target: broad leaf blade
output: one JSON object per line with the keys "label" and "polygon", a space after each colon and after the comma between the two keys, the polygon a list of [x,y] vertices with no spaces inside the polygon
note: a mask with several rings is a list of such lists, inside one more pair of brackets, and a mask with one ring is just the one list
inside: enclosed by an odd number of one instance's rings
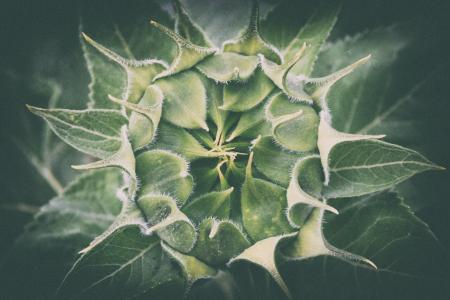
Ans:
{"label": "broad leaf blade", "polygon": [[160,79],[155,83],[162,91],[164,95],[164,100],[162,117],[169,122],[180,127],[193,129],[194,128],[200,128],[208,130],[208,126],[206,124],[206,113],[207,109],[206,90],[198,74],[193,71],[187,71],[176,75]]}
{"label": "broad leaf blade", "polygon": [[119,212],[121,204],[115,193],[122,183],[122,177],[119,171],[101,170],[83,175],[66,188],[62,195],[50,201],[47,205],[43,206],[33,222],[27,227],[26,231],[13,246],[11,252],[1,263],[1,274],[8,274],[7,278],[2,278],[2,282],[7,286],[9,291],[14,291],[14,296],[22,299],[31,298],[48,299],[53,296],[62,278],[75,260],[78,251],[87,245],[93,239],[100,234],[112,223]]}
{"label": "broad leaf blade", "polygon": [[[320,257],[294,262],[284,265],[283,271],[291,275],[286,277],[288,286],[299,299],[304,298],[317,300],[325,299],[423,299],[431,296],[437,299],[445,299],[449,289],[444,284],[449,281],[445,274],[448,269],[449,263],[444,251],[428,227],[410,211],[394,193],[382,193],[360,198],[354,198],[350,204],[339,207],[339,216],[329,216],[324,224],[325,236],[333,245],[368,258],[378,266],[378,270],[357,267],[331,257]],[[332,205],[337,204],[336,200]]]}
{"label": "broad leaf blade", "polygon": [[386,189],[395,185],[407,179],[417,173],[440,168],[415,151],[399,146],[379,141],[369,140],[365,141],[345,142],[337,145],[331,150],[329,158],[330,172],[330,182],[323,192],[325,198],[354,197]]}
{"label": "broad leaf blade", "polygon": [[58,293],[58,297],[83,299],[90,298],[100,298],[111,297],[115,299],[137,297],[141,298],[145,296],[154,299],[168,299],[164,297],[180,297],[183,283],[178,270],[172,265],[168,257],[163,252],[158,238],[151,236],[144,237],[137,226],[123,227],[113,234],[93,251],[80,258],[67,275]]}
{"label": "broad leaf blade", "polygon": [[213,266],[219,265],[217,266],[223,265],[229,261],[233,257],[235,257],[251,245],[243,233],[241,229],[234,224],[228,221],[219,221],[212,219],[207,219],[201,223],[199,227],[199,235],[197,243],[195,247],[192,251],[193,255]]}
{"label": "broad leaf blade", "polygon": [[119,150],[122,143],[120,137],[120,131],[122,126],[128,123],[127,118],[117,110],[104,110],[98,109],[75,111],[77,110],[55,109],[42,109],[29,106],[31,111],[45,119],[48,123],[51,129],[65,142],[80,151],[94,156],[100,158],[105,158],[109,157]]}
{"label": "broad leaf blade", "polygon": [[136,163],[137,166],[136,173],[140,183],[139,195],[144,196],[147,194],[162,194],[171,195],[181,203],[184,203],[188,198],[192,191],[193,185],[193,180],[188,171],[188,164],[186,160],[175,154],[167,151],[159,150],[153,150],[144,152],[137,156]]}
{"label": "broad leaf blade", "polygon": [[255,163],[256,169],[266,176],[270,180],[284,187],[288,186],[290,179],[291,171],[294,166],[296,161],[304,155],[301,155],[290,152],[284,150],[273,141],[271,137],[263,137],[255,144],[254,149]]}
{"label": "broad leaf blade", "polygon": [[304,43],[309,45],[305,52],[300,59],[291,70],[290,73],[294,75],[302,75],[309,76],[312,71],[319,52],[323,44],[327,38],[337,19],[337,16],[340,10],[340,5],[338,1],[330,1],[329,3],[325,3],[317,9],[313,16],[308,20],[306,24],[298,33],[285,50],[285,59],[288,60],[295,56],[296,52],[299,51]]}
{"label": "broad leaf blade", "polygon": [[[164,24],[168,25],[173,23],[167,13],[162,10],[157,3],[146,1],[138,1],[133,5],[117,2],[113,2],[106,6],[100,3],[96,4],[90,4],[83,12],[82,29],[103,45],[125,58],[143,60],[156,57],[170,63],[175,53],[175,47],[169,38],[147,24],[149,19],[155,19]],[[82,41],[82,48],[91,80],[89,87],[89,107],[104,108],[118,107],[108,100],[108,94],[120,98],[124,95],[127,84],[127,77],[124,69],[104,56],[95,49]]]}

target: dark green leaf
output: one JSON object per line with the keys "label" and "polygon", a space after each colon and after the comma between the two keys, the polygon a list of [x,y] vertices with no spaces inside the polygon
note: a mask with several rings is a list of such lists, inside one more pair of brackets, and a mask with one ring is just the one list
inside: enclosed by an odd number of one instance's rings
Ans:
{"label": "dark green leaf", "polygon": [[138,226],[132,226],[120,229],[103,242],[94,250],[80,258],[67,275],[58,293],[58,297],[66,299],[88,299],[111,298],[115,299],[136,297],[140,298],[147,297],[154,299],[168,299],[164,297],[181,297],[183,282],[178,270],[174,267],[162,250],[160,244],[160,240],[156,237],[143,236]]}
{"label": "dark green leaf", "polygon": [[399,146],[379,141],[368,140],[363,141],[346,142],[338,144],[331,150],[329,158],[330,174],[330,181],[328,186],[324,190],[324,196],[327,198],[349,197],[362,195],[386,189],[395,185],[403,181],[417,173],[440,168],[415,151]]}

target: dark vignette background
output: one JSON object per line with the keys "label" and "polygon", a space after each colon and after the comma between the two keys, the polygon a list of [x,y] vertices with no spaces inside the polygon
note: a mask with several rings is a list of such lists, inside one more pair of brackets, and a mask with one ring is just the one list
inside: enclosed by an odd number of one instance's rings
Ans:
{"label": "dark vignette background", "polygon": [[[64,78],[62,85],[69,106],[75,107],[77,102],[84,103],[87,97],[80,99],[74,99],[75,95],[87,95],[87,87],[89,76],[85,67],[78,39],[80,10],[103,9],[111,1],[77,1],[47,0],[43,1],[19,0],[0,0],[0,142],[0,257],[31,218],[30,210],[43,204],[54,195],[52,191],[31,166],[13,142],[14,137],[20,140],[40,139],[31,133],[44,123],[30,116],[25,107],[26,103],[46,107],[48,99],[45,93],[35,92],[31,83],[36,76],[51,78]],[[449,18],[450,8],[449,1],[443,0],[431,1],[385,0],[363,1],[347,1],[331,38],[332,39],[344,33],[350,35],[363,30],[400,22],[405,22],[419,31],[418,37],[426,45],[427,52],[419,53],[416,67],[427,69],[430,65],[450,68],[450,25]],[[422,199],[417,213],[430,227],[444,246],[450,250],[450,199],[448,190],[450,182],[449,170],[436,174],[423,174],[411,183],[427,192],[428,199]],[[450,106],[448,97],[441,97],[441,101],[422,113],[427,115],[426,119],[435,134],[426,138],[427,150],[424,154],[433,161],[450,169]],[[292,7],[291,14],[285,18],[301,18],[310,14],[300,10],[314,5],[303,4],[310,1],[287,1]],[[446,76],[436,83],[436,89],[442,89],[444,95],[449,95],[450,72],[445,72]],[[19,211],[10,207],[12,203],[25,203],[25,207]],[[31,135],[25,135],[24,119],[28,121]],[[124,2],[131,6],[132,1]]]}

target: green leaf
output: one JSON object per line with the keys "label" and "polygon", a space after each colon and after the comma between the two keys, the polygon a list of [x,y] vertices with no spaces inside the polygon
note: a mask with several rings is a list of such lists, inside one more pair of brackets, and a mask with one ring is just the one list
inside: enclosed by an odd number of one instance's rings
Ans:
{"label": "green leaf", "polygon": [[207,58],[196,65],[196,68],[207,77],[217,82],[224,83],[235,80],[241,80],[246,81],[253,74],[259,64],[257,56],[246,56],[231,52],[223,52]]}
{"label": "green leaf", "polygon": [[176,0],[172,2],[176,13],[175,22],[175,30],[179,35],[193,43],[193,44],[205,47],[211,47],[212,43],[211,42],[203,31],[190,17],[182,4],[180,0]]}
{"label": "green leaf", "polygon": [[266,108],[266,117],[272,125],[272,130],[273,136],[278,143],[289,150],[305,152],[315,150],[317,146],[317,130],[319,123],[319,117],[316,112],[311,106],[299,103],[290,102],[290,101],[283,93],[278,93],[270,99]]}
{"label": "green leaf", "polygon": [[[428,226],[411,212],[411,211],[395,193],[387,192],[353,199],[351,204],[340,210],[340,214],[329,220],[326,224],[324,233],[332,243],[341,248],[366,256],[377,264],[380,273],[396,272],[400,274],[425,278],[432,274],[439,276],[443,272],[434,272],[438,270],[444,271],[447,261],[445,257],[444,250]],[[425,253],[434,259],[427,260],[417,259]]]}
{"label": "green leaf", "polygon": [[199,158],[206,157],[217,157],[214,153],[210,152],[205,148],[186,130],[182,128],[178,127],[165,123],[161,123],[159,129],[159,133],[155,144],[155,148],[159,148],[169,150],[179,154],[191,161]]}
{"label": "green leaf", "polygon": [[235,40],[225,42],[223,45],[224,52],[234,52],[249,56],[255,56],[258,54],[262,54],[269,59],[277,63],[281,63],[282,60],[279,51],[274,47],[263,40],[259,33],[259,8],[258,1],[253,1],[251,16],[249,24],[246,30],[242,33],[240,37]]}
{"label": "green leaf", "polygon": [[273,90],[274,86],[270,79],[266,76],[262,70],[257,69],[253,76],[248,81],[244,82],[234,81],[224,87],[224,93],[223,103],[222,109],[236,111],[246,111],[256,106],[264,100],[269,94]]}
{"label": "green leaf", "polygon": [[106,239],[122,228],[127,227],[133,225],[145,226],[145,217],[142,213],[140,209],[135,202],[131,200],[121,191],[117,193],[122,203],[122,207],[121,211],[107,229],[99,235],[94,238],[88,245],[78,252],[79,253],[83,254],[87,253],[91,251],[95,251],[95,248],[98,246]]}
{"label": "green leaf", "polygon": [[54,294],[64,275],[75,261],[77,252],[88,244],[93,239],[109,227],[119,213],[122,205],[116,195],[118,189],[124,183],[119,171],[110,169],[89,172],[81,176],[67,187],[61,195],[53,199],[46,205],[41,208],[39,212],[13,246],[9,255],[2,262],[0,266],[2,274],[7,271],[8,276],[3,278],[3,283],[8,285],[10,289],[14,291],[14,296],[25,299],[32,295],[45,299],[51,298]]}
{"label": "green leaf", "polygon": [[162,251],[159,238],[149,236],[143,236],[137,226],[130,226],[118,230],[93,251],[86,254],[79,259],[67,275],[58,293],[58,298],[75,298],[79,299],[112,298],[149,297],[153,299],[166,299],[170,297],[178,298],[182,289],[183,281],[178,271],[171,263],[167,255]]}
{"label": "green leaf", "polygon": [[153,85],[150,85],[145,91],[145,92],[138,104],[135,104],[109,96],[110,100],[119,104],[132,111],[129,120],[129,132],[131,143],[134,149],[139,149],[149,144],[153,139],[156,134],[162,111],[162,107],[163,95],[160,89]]}
{"label": "green leaf", "polygon": [[[174,55],[175,48],[171,40],[147,24],[150,18],[157,19],[162,23],[168,25],[173,22],[168,14],[160,8],[158,4],[151,2],[141,2],[136,5],[128,6],[118,3],[110,3],[107,14],[103,13],[106,7],[99,5],[90,6],[89,10],[83,11],[82,30],[92,36],[107,48],[127,60],[144,61],[154,57],[170,62]],[[89,107],[102,108],[115,108],[116,105],[108,101],[108,94],[121,99],[126,99],[126,88],[130,87],[129,76],[121,65],[113,62],[103,54],[82,40],[82,48],[91,80],[89,87]],[[132,18],[124,18],[124,15],[133,16]],[[146,86],[141,90],[143,92]]]}
{"label": "green leaf", "polygon": [[207,109],[206,96],[206,92],[202,82],[197,73],[193,71],[187,71],[179,74],[158,80],[156,84],[162,91],[164,95],[163,114],[164,119],[173,124],[181,127],[193,129],[194,128],[201,128],[207,131],[209,130],[206,121],[206,113]]}
{"label": "green leaf", "polygon": [[215,160],[205,159],[196,160],[191,162],[191,173],[194,178],[195,186],[193,194],[191,197],[198,197],[207,193],[214,190],[218,182],[218,174],[217,163]]}
{"label": "green leaf", "polygon": [[[427,55],[428,60],[419,66],[415,62],[422,61],[423,53],[444,50],[438,46],[440,38],[429,34],[429,26],[414,27],[398,25],[370,30],[341,39],[329,44],[320,55],[314,73],[321,74],[332,72],[351,62],[354,58],[372,52],[372,61],[358,70],[358,75],[348,76],[337,83],[329,92],[329,104],[333,117],[333,126],[342,131],[363,134],[387,134],[386,141],[413,149],[429,156],[441,164],[448,165],[446,161],[447,153],[444,148],[440,146],[448,131],[442,123],[447,112],[445,101],[441,100],[449,97],[448,89],[436,88],[444,86],[448,71],[448,63],[443,63],[441,54]],[[416,208],[427,206],[442,200],[440,194],[446,190],[447,180],[438,172],[413,177],[395,188],[401,190],[406,202]]]}
{"label": "green leaf", "polygon": [[300,75],[309,76],[312,71],[319,52],[323,44],[327,38],[335,23],[340,10],[340,6],[337,1],[323,4],[319,7],[313,15],[302,28],[284,51],[285,59],[287,61],[291,60],[302,47],[305,42],[308,46],[307,49],[298,62],[293,67],[290,72],[293,75]]}
{"label": "green leaf", "polygon": [[92,46],[111,61],[123,68],[126,75],[126,87],[121,96],[123,98],[132,103],[137,103],[143,95],[146,88],[158,74],[167,69],[167,65],[163,61],[155,60],[146,60],[140,61],[132,59],[127,59],[122,57],[113,51],[96,42],[86,35],[87,34],[82,33],[83,38]]}
{"label": "green leaf", "polygon": [[285,294],[289,299],[293,299],[291,294],[278,269],[277,262],[277,250],[280,244],[284,239],[288,238],[293,235],[281,235],[277,236],[273,236],[259,241],[243,251],[243,252],[229,262],[228,265],[230,265],[240,261],[246,261],[259,266],[265,269],[272,277]]}
{"label": "green leaf", "polygon": [[304,260],[313,258],[319,256],[333,256],[355,265],[359,265],[376,269],[378,268],[373,262],[366,258],[332,246],[326,239],[323,234],[324,210],[320,208],[314,208],[308,217],[306,221],[300,228],[295,239],[289,248],[287,248],[287,255],[292,260]]}
{"label": "green leaf", "polygon": [[213,266],[218,266],[223,265],[231,259],[243,251],[251,245],[242,232],[237,226],[229,221],[220,221],[213,219],[206,219],[200,224],[198,240],[195,247],[192,251],[192,255]]}
{"label": "green leaf", "polygon": [[[449,261],[445,251],[435,237],[428,226],[415,216],[411,211],[395,193],[380,193],[352,199],[348,202],[337,200],[332,203],[339,206],[340,215],[336,216],[329,215],[324,224],[324,234],[329,241],[338,247],[367,257],[378,266],[378,270],[356,267],[331,257],[319,257],[290,263],[288,268],[283,270],[291,274],[287,280],[288,285],[293,293],[299,297],[309,297],[313,299],[324,299],[336,297],[340,299],[351,299],[376,297],[380,299],[393,299],[398,296],[405,297],[409,299],[420,299],[425,298],[429,295],[436,295],[438,299],[445,299],[448,289],[444,287],[448,279],[448,271]],[[338,295],[335,294],[338,289],[342,289]]]}
{"label": "green leaf", "polygon": [[85,110],[49,109],[45,109],[28,106],[31,112],[45,119],[53,131],[57,135],[65,142],[76,149],[87,154],[103,159],[109,157],[119,150],[122,144],[121,137],[121,127],[127,124],[128,120],[121,112],[114,110],[91,109]]}
{"label": "green leaf", "polygon": [[161,243],[162,247],[166,253],[170,255],[179,265],[182,271],[187,282],[186,293],[187,293],[194,282],[201,279],[210,278],[215,275],[216,275],[217,271],[213,268],[207,265],[195,257],[189,255],[183,254],[175,250],[163,243]]}
{"label": "green leaf", "polygon": [[212,217],[220,219],[228,219],[230,214],[230,196],[234,189],[233,186],[227,190],[207,193],[193,200],[183,207],[182,211],[194,222],[198,224],[205,219]]}
{"label": "green leaf", "polygon": [[188,198],[192,191],[193,185],[193,179],[188,170],[188,162],[180,156],[170,152],[161,150],[152,150],[144,152],[137,156],[136,161],[136,173],[140,184],[139,195],[154,194],[165,194],[170,195],[176,199],[180,203],[184,203]]}
{"label": "green leaf", "polygon": [[395,185],[407,179],[415,174],[428,170],[438,170],[440,168],[415,151],[399,146],[379,141],[368,140],[364,141],[345,142],[337,145],[332,148],[329,158],[330,174],[330,181],[324,192],[325,198],[333,198],[357,196],[366,194],[386,189]]}
{"label": "green leaf", "polygon": [[[320,56],[315,72],[323,74],[333,72],[353,61],[355,57],[372,53],[373,61],[364,66],[360,67],[359,76],[349,76],[339,81],[330,91],[328,96],[330,109],[333,116],[333,126],[339,130],[354,133],[363,133],[372,132],[394,134],[393,126],[383,126],[383,131],[370,128],[377,124],[381,125],[395,112],[406,107],[406,103],[411,100],[408,91],[404,98],[399,92],[399,88],[404,89],[405,82],[402,84],[396,80],[405,80],[402,72],[396,69],[395,63],[401,51],[408,46],[408,36],[394,27],[389,27],[363,33],[344,39],[339,40],[329,45]],[[402,136],[406,131],[401,129]],[[351,55],[347,53],[352,48]],[[368,125],[374,121],[373,125]]]}
{"label": "green leaf", "polygon": [[218,143],[217,142],[221,139],[223,139],[223,132],[225,128],[227,117],[228,119],[229,112],[219,108],[223,105],[223,92],[224,88],[223,85],[217,83],[212,80],[208,79],[203,76],[201,76],[207,95],[207,115],[217,127],[216,136],[214,142]]}
{"label": "green leaf", "polygon": [[122,97],[126,87],[126,74],[123,68],[119,65],[113,63],[105,56],[93,48],[89,46],[86,42],[82,41],[82,47],[88,70],[91,78],[91,82],[89,86],[89,98],[88,107],[93,108],[115,108],[115,105],[108,100],[108,95],[113,95],[117,97]]}
{"label": "green leaf", "polygon": [[293,152],[288,152],[282,149],[272,140],[272,137],[263,137],[258,139],[253,148],[256,169],[272,181],[284,187],[288,186],[290,179],[291,170],[296,162],[302,155],[291,153]]}
{"label": "green leaf", "polygon": [[159,194],[147,194],[140,197],[137,201],[139,207],[142,211],[146,218],[146,223],[145,234],[150,234],[157,232],[159,237],[170,246],[182,252],[186,253],[190,251],[193,247],[197,237],[196,230],[194,226],[187,216],[179,210],[175,200],[170,196]]}
{"label": "green leaf", "polygon": [[256,129],[259,125],[265,125],[266,121],[265,116],[265,102],[263,102],[256,107],[248,111],[242,113],[235,127],[227,137],[226,141],[229,142],[238,137],[246,133],[249,133],[252,129]]}
{"label": "green leaf", "polygon": [[[293,168],[289,185],[287,191],[287,210],[286,212],[289,223],[294,227],[299,227],[303,226],[302,215],[301,213],[299,219],[297,207],[307,205],[309,207],[321,208],[332,212],[338,215],[338,211],[317,198],[312,196],[320,193],[322,186],[322,182],[319,180],[322,178],[320,162],[319,156],[315,155],[309,155],[311,156],[306,156],[298,160]],[[316,193],[309,194],[301,185],[306,185],[308,189],[312,190]],[[306,208],[305,211],[309,211]]]}
{"label": "green leaf", "polygon": [[173,60],[171,64],[168,69],[158,74],[154,79],[155,80],[179,73],[189,69],[207,57],[214,54],[216,52],[216,48],[202,47],[194,44],[184,38],[163,25],[162,25],[152,20],[149,23],[172,39],[175,43],[177,47],[177,56]]}
{"label": "green leaf", "polygon": [[272,236],[289,233],[292,229],[289,224],[286,217],[285,210],[287,205],[286,196],[286,190],[277,185],[265,180],[253,178],[252,169],[253,152],[251,152],[247,167],[245,180],[241,190],[241,204],[242,218],[245,230],[254,241],[258,241]]}
{"label": "green leaf", "polygon": [[99,169],[104,168],[115,167],[119,168],[126,172],[128,176],[127,184],[128,196],[129,199],[133,199],[135,195],[137,188],[137,184],[138,184],[135,170],[136,164],[134,153],[131,145],[128,138],[126,126],[123,126],[121,130],[121,145],[117,152],[110,156],[104,159],[81,165],[73,165],[72,168],[79,170],[88,170]]}
{"label": "green leaf", "polygon": [[260,31],[262,36],[271,43],[281,50],[285,49],[298,33],[300,28],[306,23],[308,19],[317,7],[317,3],[310,2],[274,1],[274,6],[262,20],[260,25],[261,29]]}

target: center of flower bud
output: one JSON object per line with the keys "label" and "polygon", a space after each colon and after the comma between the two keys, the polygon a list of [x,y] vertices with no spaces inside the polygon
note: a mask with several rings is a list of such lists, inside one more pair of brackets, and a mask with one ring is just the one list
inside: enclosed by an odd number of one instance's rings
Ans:
{"label": "center of flower bud", "polygon": [[214,153],[222,160],[228,161],[229,160],[235,160],[238,155],[247,155],[247,153],[241,152],[236,151],[236,147],[224,145],[216,145],[209,151]]}

